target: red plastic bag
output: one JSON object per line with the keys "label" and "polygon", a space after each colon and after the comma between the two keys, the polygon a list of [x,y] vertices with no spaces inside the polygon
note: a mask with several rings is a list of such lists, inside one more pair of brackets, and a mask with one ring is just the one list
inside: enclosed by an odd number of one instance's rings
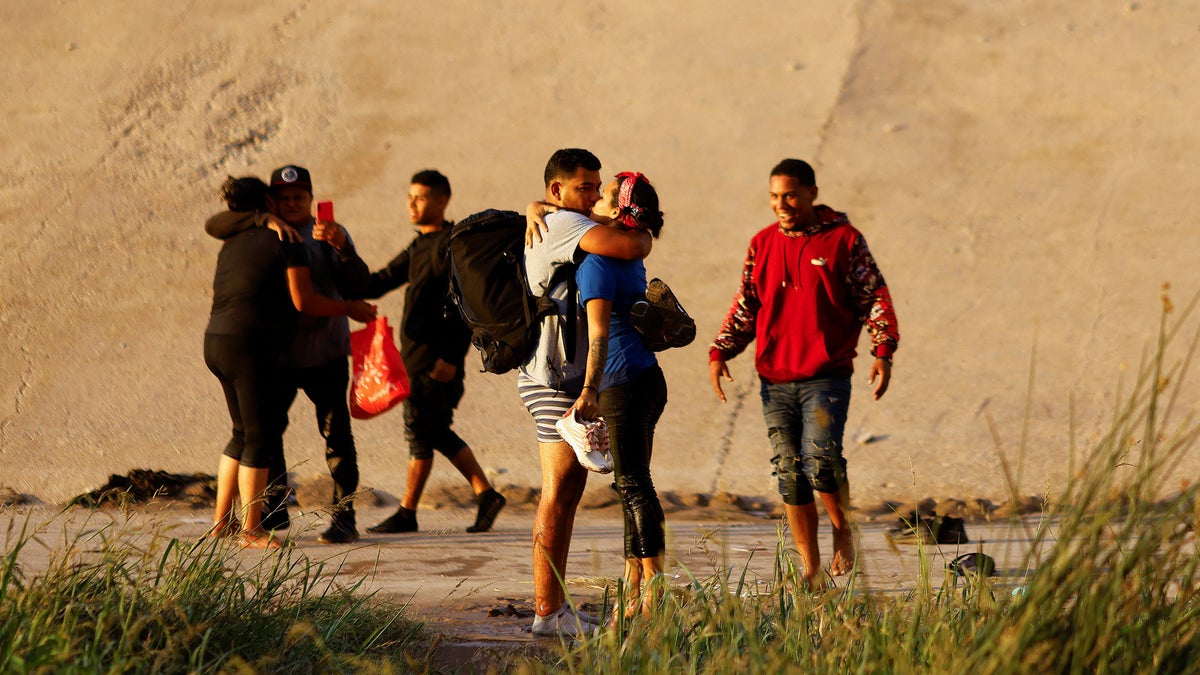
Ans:
{"label": "red plastic bag", "polygon": [[353,380],[350,393],[350,411],[353,418],[366,419],[381,414],[405,400],[410,392],[410,382],[403,361],[394,341],[393,332],[385,317],[381,316],[361,329],[352,332],[350,337],[353,362]]}

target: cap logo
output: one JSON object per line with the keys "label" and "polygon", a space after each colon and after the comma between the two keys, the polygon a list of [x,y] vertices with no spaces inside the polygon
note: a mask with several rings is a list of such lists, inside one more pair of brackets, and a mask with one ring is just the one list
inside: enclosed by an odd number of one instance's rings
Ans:
{"label": "cap logo", "polygon": [[298,179],[299,175],[295,167],[288,167],[283,169],[280,175],[282,180],[289,183],[294,182]]}

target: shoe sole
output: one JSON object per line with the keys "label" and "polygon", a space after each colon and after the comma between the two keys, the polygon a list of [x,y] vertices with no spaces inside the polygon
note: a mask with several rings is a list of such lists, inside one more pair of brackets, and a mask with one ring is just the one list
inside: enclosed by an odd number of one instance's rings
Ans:
{"label": "shoe sole", "polygon": [[648,285],[645,294],[647,300],[656,305],[665,304],[664,299],[669,303],[679,305],[672,291],[660,279],[652,279]]}
{"label": "shoe sole", "polygon": [[370,527],[366,529],[366,533],[377,534],[390,534],[409,533],[418,532],[419,528],[407,529],[395,529],[387,528],[383,529],[375,527]]}
{"label": "shoe sole", "polygon": [[681,322],[668,334],[662,337],[667,340],[667,344],[676,344],[682,347],[695,341],[696,327],[690,316],[678,301],[677,297],[665,282],[655,278],[650,281],[644,294],[649,303],[660,310],[666,310],[677,313],[688,319],[688,323]]}

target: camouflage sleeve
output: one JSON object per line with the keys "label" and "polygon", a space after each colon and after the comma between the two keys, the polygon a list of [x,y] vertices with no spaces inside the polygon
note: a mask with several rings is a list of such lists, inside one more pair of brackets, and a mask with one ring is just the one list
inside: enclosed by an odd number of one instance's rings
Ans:
{"label": "camouflage sleeve", "polygon": [[866,326],[871,337],[872,355],[881,358],[891,358],[897,348],[899,340],[898,326],[893,304],[887,285],[870,251],[864,238],[860,235],[852,246],[848,271],[847,286],[859,318]]}
{"label": "camouflage sleeve", "polygon": [[756,329],[756,317],[761,305],[753,275],[755,260],[755,252],[752,245],[747,254],[743,268],[740,286],[727,315],[716,337],[710,346],[710,360],[729,360],[741,353],[755,339]]}

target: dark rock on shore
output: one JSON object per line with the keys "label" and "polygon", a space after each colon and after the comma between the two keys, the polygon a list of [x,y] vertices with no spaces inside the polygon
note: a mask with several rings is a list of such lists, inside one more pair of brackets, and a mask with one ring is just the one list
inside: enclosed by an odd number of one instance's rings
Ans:
{"label": "dark rock on shore", "polygon": [[179,474],[153,470],[135,469],[124,475],[112,474],[106,484],[95,490],[77,496],[68,503],[91,508],[110,505],[116,506],[146,503],[158,498],[176,499],[197,508],[213,505],[216,492],[216,476],[209,474],[198,473],[190,474]]}

